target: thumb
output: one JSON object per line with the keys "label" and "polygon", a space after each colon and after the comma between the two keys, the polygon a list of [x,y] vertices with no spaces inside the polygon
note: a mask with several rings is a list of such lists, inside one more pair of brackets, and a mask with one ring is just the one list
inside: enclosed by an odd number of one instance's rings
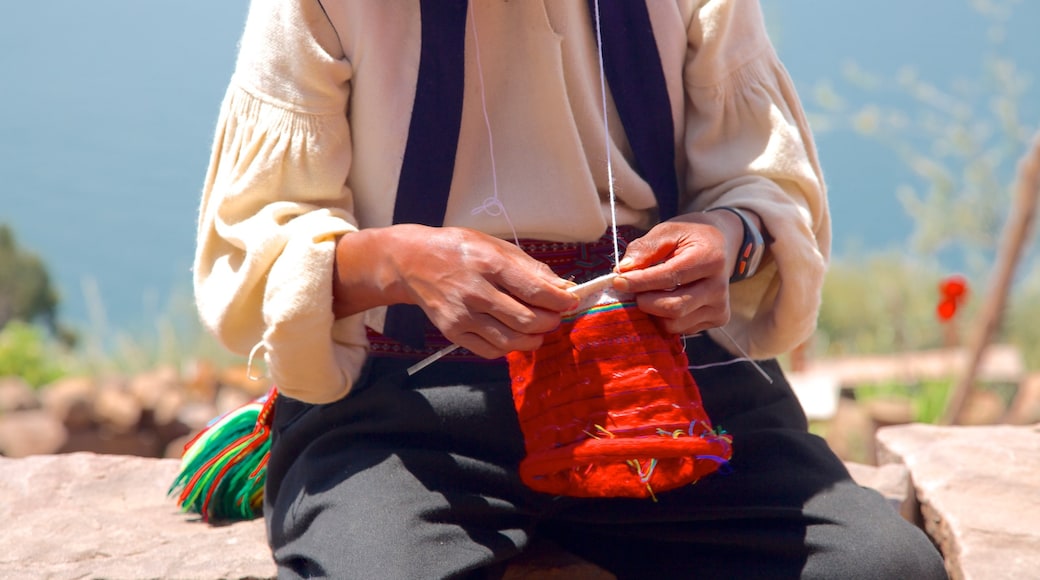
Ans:
{"label": "thumb", "polygon": [[662,244],[656,243],[646,237],[632,241],[627,247],[624,256],[617,265],[616,269],[619,274],[633,270],[642,269],[662,261],[667,257],[668,253]]}

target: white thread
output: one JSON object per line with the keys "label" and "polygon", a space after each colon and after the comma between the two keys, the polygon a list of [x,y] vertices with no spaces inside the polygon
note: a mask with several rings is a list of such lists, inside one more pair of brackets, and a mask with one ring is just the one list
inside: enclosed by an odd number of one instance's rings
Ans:
{"label": "white thread", "polygon": [[[749,362],[770,384],[774,383],[772,377],[755,361],[747,353],[727,331],[722,327],[717,327],[717,330],[727,338],[738,352],[744,357],[735,359],[730,362]],[[721,364],[729,364],[727,363],[714,363],[700,367],[695,367],[691,366],[690,368],[705,368]]]}
{"label": "white thread", "polygon": [[620,261],[620,252],[617,227],[616,202],[612,161],[610,152],[611,148],[607,110],[605,71],[603,55],[599,0],[595,0],[594,7],[596,27],[597,47],[603,118],[604,140],[607,170],[609,198],[614,255],[614,264],[617,265]]}
{"label": "white thread", "polygon": [[754,364],[754,361],[745,357],[739,357],[723,361],[709,363],[698,365],[690,365],[686,368],[694,370],[705,369],[730,365],[739,363],[748,362]]}
{"label": "white thread", "polygon": [[513,236],[514,243],[520,247],[518,233],[499,195],[493,136],[488,111],[482,65],[479,39],[476,20],[476,6],[474,2],[471,6],[471,13],[470,17],[475,49],[474,53],[477,68],[482,111],[488,138],[489,151],[493,190],[493,196],[486,198],[482,204],[470,211],[472,216],[481,213],[486,213],[490,216],[495,217],[501,215],[507,223]]}
{"label": "white thread", "polygon": [[253,376],[252,371],[253,359],[259,354],[262,349],[267,350],[262,341],[254,345],[248,356],[246,372],[248,378],[255,381],[264,378],[261,376]]}

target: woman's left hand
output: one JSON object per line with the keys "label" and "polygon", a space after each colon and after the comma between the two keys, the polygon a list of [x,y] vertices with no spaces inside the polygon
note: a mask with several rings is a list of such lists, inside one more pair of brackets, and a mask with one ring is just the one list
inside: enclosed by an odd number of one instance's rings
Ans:
{"label": "woman's left hand", "polygon": [[655,226],[644,236],[630,243],[617,269],[619,275],[613,284],[617,290],[636,294],[637,305],[641,310],[660,319],[666,331],[681,334],[693,334],[726,324],[729,320],[729,281],[737,249],[743,237],[743,228],[739,218],[725,211],[688,213]]}

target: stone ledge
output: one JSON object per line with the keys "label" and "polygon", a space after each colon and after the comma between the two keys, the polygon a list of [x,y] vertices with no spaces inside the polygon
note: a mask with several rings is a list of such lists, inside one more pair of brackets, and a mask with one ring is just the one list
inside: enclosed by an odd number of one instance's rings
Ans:
{"label": "stone ledge", "polygon": [[924,527],[942,551],[952,578],[985,580],[1035,578],[1040,567],[1040,425],[1028,427],[1002,426],[968,427],[944,427],[915,424],[881,429],[877,434],[879,462],[904,464],[910,471],[917,499],[920,503]]}
{"label": "stone ledge", "polygon": [[[94,578],[119,579],[143,579],[147,578],[208,580],[213,579],[249,580],[275,578],[276,570],[267,547],[262,519],[212,527],[192,515],[181,513],[166,492],[179,469],[179,460],[85,453],[42,455],[16,459],[0,457],[0,521],[16,523],[0,527],[0,578],[6,580]],[[542,578],[611,580],[613,575],[548,543],[538,544],[510,565],[505,578],[515,580]]]}
{"label": "stone ledge", "polygon": [[[193,516],[180,513],[166,492],[179,467],[179,460],[83,453],[0,459],[0,521],[14,523],[0,527],[0,579],[85,578],[138,579],[142,578],[243,579],[273,578],[275,573],[260,520],[217,526],[206,525]],[[938,457],[951,477],[959,480],[966,474],[950,467],[962,460],[927,451],[933,444],[942,447],[957,437],[922,426],[883,429],[888,459],[903,459],[881,467],[847,464],[857,483],[879,490],[905,518],[917,519],[916,499],[910,484],[911,474],[929,509],[930,529],[958,540],[944,545],[961,547],[956,565],[989,573],[995,566],[1018,575],[968,574],[955,577],[978,578],[1024,577],[1040,567],[1040,548],[1035,523],[1039,521],[1040,431],[1030,429],[1031,439],[1023,437],[1023,428],[1004,428],[1008,431],[986,432],[1013,441],[1005,450],[1013,455],[1020,449],[1020,467],[1001,470],[985,497],[971,501],[958,497],[951,505],[935,487],[928,457]],[[1013,536],[1002,546],[990,546],[985,554],[1001,557],[987,567],[971,553],[964,555],[962,534],[934,524],[938,521],[955,522],[965,508],[978,513],[994,513],[989,497],[1000,496],[996,511],[1002,517],[1023,516],[1005,531]],[[612,578],[610,574],[573,556],[542,546],[511,565],[506,578]],[[1004,477],[1018,476],[1020,485],[1004,488]],[[955,515],[936,516],[934,510]]]}
{"label": "stone ledge", "polygon": [[0,527],[0,577],[7,579],[34,578],[104,578],[119,579],[164,578],[226,579],[274,578],[275,572],[265,541],[263,522],[259,520],[218,527],[207,525],[181,512],[165,493],[179,469],[179,460],[84,453],[9,459],[0,457],[0,520],[9,523]]}

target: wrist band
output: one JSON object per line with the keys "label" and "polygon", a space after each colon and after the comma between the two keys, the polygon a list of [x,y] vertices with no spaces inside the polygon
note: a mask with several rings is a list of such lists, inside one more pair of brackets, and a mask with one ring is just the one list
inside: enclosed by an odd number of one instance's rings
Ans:
{"label": "wrist band", "polygon": [[727,206],[719,206],[705,211],[726,210],[738,216],[743,226],[743,239],[729,282],[734,283],[750,277],[756,272],[765,250],[765,243],[761,232],[747,218],[741,210]]}

